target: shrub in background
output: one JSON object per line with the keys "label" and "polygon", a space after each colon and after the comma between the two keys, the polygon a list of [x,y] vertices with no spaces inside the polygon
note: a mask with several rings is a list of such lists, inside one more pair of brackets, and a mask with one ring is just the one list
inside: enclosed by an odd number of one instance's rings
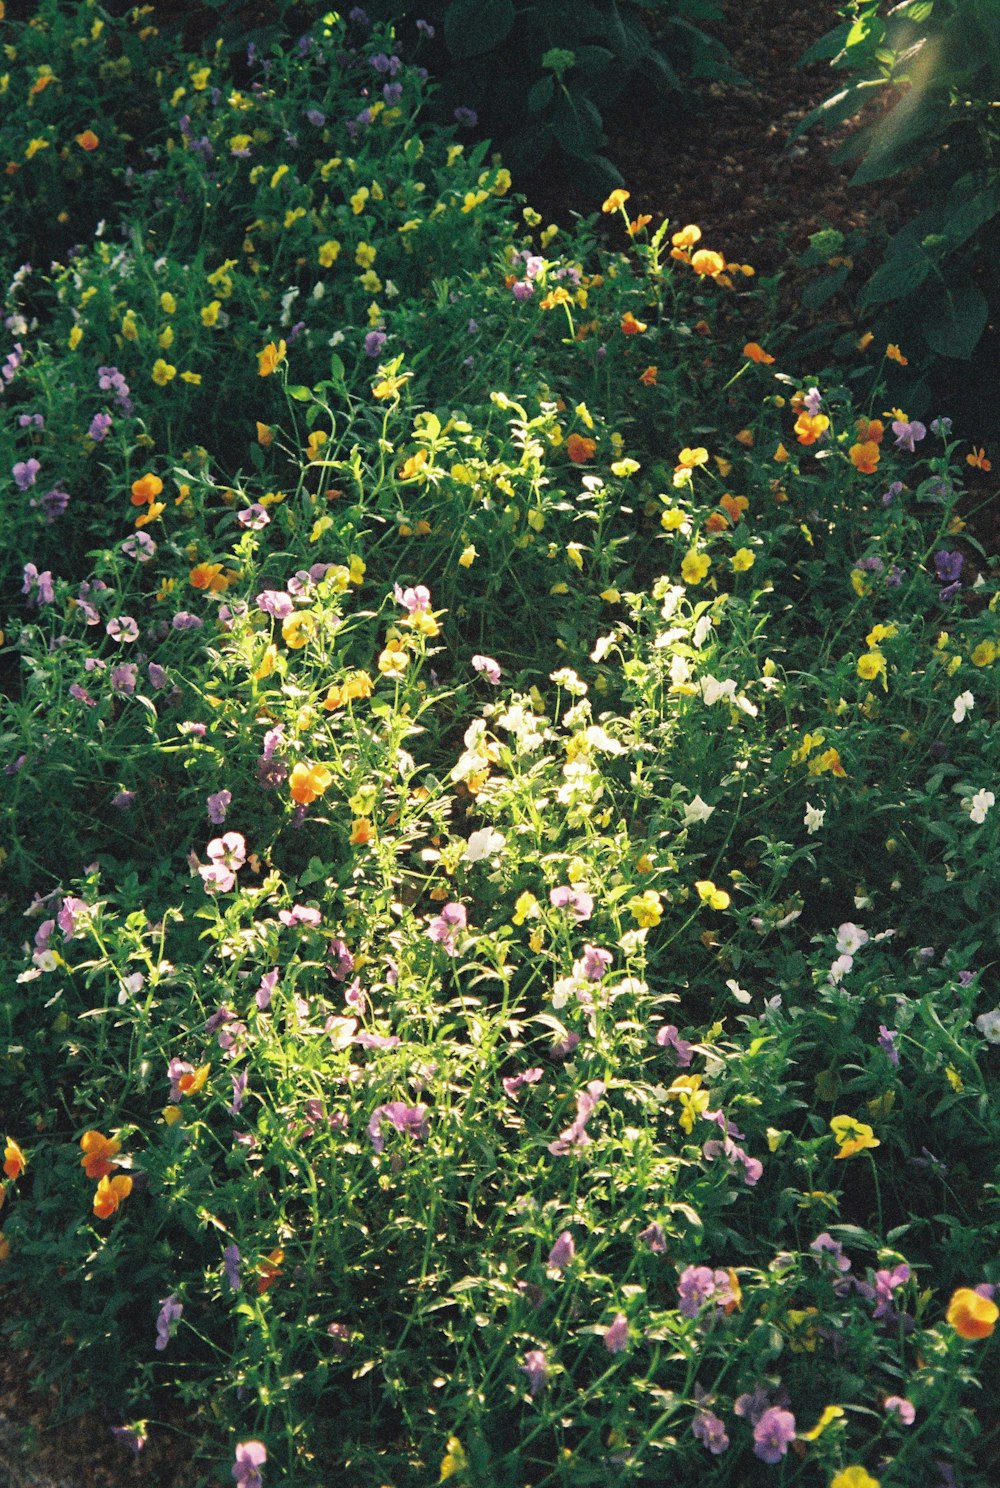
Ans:
{"label": "shrub in background", "polygon": [[913,351],[922,339],[925,361],[930,354],[966,360],[975,354],[1000,297],[1000,126],[996,106],[1000,93],[1000,0],[908,0],[889,9],[881,0],[852,0],[839,8],[844,20],[804,55],[803,64],[830,57],[832,66],[849,74],[847,82],[801,121],[792,138],[818,123],[832,129],[874,100],[889,106],[838,148],[835,161],[862,157],[851,184],[859,189],[889,182],[919,167],[908,188],[918,212],[887,240],[883,260],[859,292],[858,309],[877,315],[876,334],[893,338],[904,326]]}
{"label": "shrub in background", "polygon": [[607,108],[630,88],[641,86],[647,98],[651,85],[665,96],[676,97],[683,89],[682,77],[736,77],[721,43],[703,30],[699,23],[721,19],[721,7],[713,0],[657,0],[640,8],[629,0],[602,0],[582,5],[569,0],[432,0],[414,5],[391,0],[370,6],[372,13],[396,19],[422,39],[423,58],[441,88],[440,105],[449,116],[454,108],[474,111],[481,127],[503,151],[506,163],[516,174],[534,172],[556,155],[560,166],[587,173],[597,186],[622,185],[616,166],[599,152],[606,142],[604,119]]}

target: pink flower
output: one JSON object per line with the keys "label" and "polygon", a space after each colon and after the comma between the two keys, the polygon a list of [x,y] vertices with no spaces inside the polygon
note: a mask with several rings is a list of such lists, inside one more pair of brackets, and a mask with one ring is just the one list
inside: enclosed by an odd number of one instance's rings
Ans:
{"label": "pink flower", "polygon": [[550,1251],[547,1262],[548,1266],[563,1272],[572,1260],[575,1254],[575,1244],[570,1231],[564,1231],[559,1236]]}
{"label": "pink flower", "polygon": [[407,610],[409,614],[429,610],[431,601],[430,591],[423,584],[403,590],[397,582],[393,591],[396,602]]}
{"label": "pink flower", "polygon": [[471,660],[472,668],[485,676],[488,682],[495,686],[500,684],[501,677],[501,669],[499,665],[493,658],[483,655],[474,655]]}
{"label": "pink flower", "polygon": [[237,1444],[232,1475],[239,1488],[262,1488],[262,1481],[260,1469],[267,1461],[267,1452],[265,1447],[260,1441],[250,1441]]}
{"label": "pink flower", "polygon": [[628,1322],[625,1313],[619,1312],[607,1330],[604,1337],[604,1344],[609,1353],[614,1355],[623,1351],[628,1344],[629,1334]]}
{"label": "pink flower", "polygon": [[467,928],[467,914],[463,905],[456,903],[448,903],[443,908],[440,914],[431,920],[427,928],[427,935],[433,941],[440,944],[449,956],[458,957],[458,942],[459,933]]}
{"label": "pink flower", "polygon": [[536,1349],[525,1352],[524,1362],[519,1368],[527,1374],[529,1392],[533,1398],[537,1396],[547,1383],[548,1375],[548,1368],[546,1355],[543,1349]]}
{"label": "pink flower", "polygon": [[576,889],[569,885],[563,885],[550,891],[550,902],[555,908],[566,907],[570,909],[577,923],[581,923],[589,919],[593,911],[594,903],[592,896],[584,891]]}
{"label": "pink flower", "polygon": [[589,1145],[590,1140],[585,1129],[586,1125],[606,1087],[602,1081],[595,1080],[588,1083],[585,1090],[576,1093],[577,1115],[572,1124],[555,1140],[549,1144],[548,1150],[553,1155],[565,1155],[572,1147]]}

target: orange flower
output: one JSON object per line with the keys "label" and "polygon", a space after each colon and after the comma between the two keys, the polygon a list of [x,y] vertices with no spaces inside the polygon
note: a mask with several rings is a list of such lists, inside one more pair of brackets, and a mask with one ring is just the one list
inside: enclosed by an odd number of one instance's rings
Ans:
{"label": "orange flower", "polygon": [[658,376],[658,368],[654,364],[646,368],[640,375],[638,380],[644,385],[648,387],[656,385]]}
{"label": "orange flower", "polygon": [[799,443],[808,447],[817,442],[830,426],[830,419],[824,414],[813,415],[802,411],[797,419],[794,428]]}
{"label": "orange flower", "polygon": [[880,451],[878,445],[874,440],[853,444],[848,452],[851,461],[860,473],[874,473],[880,461]]}
{"label": "orange flower", "polygon": [[743,496],[736,496],[726,493],[721,499],[719,504],[726,512],[734,523],[739,521],[744,512],[749,509],[749,500]]}
{"label": "orange flower", "polygon": [[602,213],[609,214],[620,209],[626,201],[630,199],[631,193],[627,190],[620,188],[615,188],[610,194],[602,205],[601,209]]}
{"label": "orange flower", "polygon": [[880,445],[884,436],[884,425],[882,421],[877,419],[870,420],[865,417],[860,417],[855,424],[858,440],[864,442],[872,441]]}
{"label": "orange flower", "polygon": [[715,277],[724,272],[726,266],[724,258],[718,253],[711,250],[702,249],[692,254],[691,265],[697,275]]}
{"label": "orange flower", "polygon": [[136,528],[141,528],[158,519],[165,509],[165,504],[158,502],[152,502],[146,511],[138,516],[135,521]]}
{"label": "orange flower", "polygon": [[966,456],[966,463],[973,468],[977,468],[985,472],[989,472],[992,468],[991,461],[986,457],[984,448],[980,447],[977,451],[974,447],[972,452]]}
{"label": "orange flower", "polygon": [[189,581],[195,588],[213,593],[223,592],[229,586],[229,581],[223,573],[221,563],[212,563],[202,562],[193,567],[189,573]]}
{"label": "orange flower", "polygon": [[630,237],[634,237],[645,227],[651,222],[652,218],[650,214],[640,214],[634,221],[630,222],[627,230]]}
{"label": "orange flower", "polygon": [[353,821],[350,842],[354,845],[366,845],[373,840],[375,834],[372,822],[366,818],[359,818]]}
{"label": "orange flower", "polygon": [[100,143],[99,137],[93,131],[88,128],[81,133],[75,136],[75,141],[80,148],[87,152],[93,151],[97,149]]}
{"label": "orange flower", "polygon": [[274,437],[273,432],[270,426],[258,420],[255,423],[257,441],[261,447],[266,448],[270,446],[273,442]]}
{"label": "orange flower", "polygon": [[366,672],[358,672],[347,677],[342,684],[331,686],[323,705],[326,710],[333,711],[356,699],[364,699],[370,697],[373,691],[373,683],[371,678]]}
{"label": "orange flower", "polygon": [[5,1147],[5,1160],[3,1164],[3,1170],[7,1177],[15,1181],[24,1170],[27,1164],[24,1153],[13,1139],[8,1138]]}
{"label": "orange flower", "polygon": [[737,433],[734,437],[738,443],[747,448],[753,448],[755,443],[755,436],[752,430],[748,428],[744,428]]}
{"label": "orange flower", "polygon": [[671,236],[671,241],[674,247],[682,250],[692,248],[702,237],[701,229],[697,225],[689,224]]}
{"label": "orange flower", "polygon": [[152,501],[163,492],[163,481],[153,473],[147,473],[132,483],[131,490],[131,505],[140,506]]}
{"label": "orange flower", "polygon": [[874,334],[870,331],[863,334],[858,340],[856,344],[857,349],[861,351],[865,351],[874,339]]}
{"label": "orange flower", "polygon": [[120,1140],[104,1137],[99,1131],[89,1130],[80,1138],[80,1146],[84,1154],[81,1163],[89,1179],[102,1179],[112,1172],[114,1165],[112,1161],[120,1150]]}
{"label": "orange flower", "polygon": [[257,1288],[258,1294],[262,1295],[268,1291],[280,1277],[285,1252],[280,1248],[275,1248],[265,1259],[260,1262],[258,1267]]}
{"label": "orange flower", "polygon": [[287,349],[285,339],[280,339],[277,345],[273,342],[268,343],[264,349],[258,353],[258,376],[265,377],[273,374],[285,356]]}
{"label": "orange flower", "polygon": [[289,788],[292,799],[301,805],[309,805],[326,791],[332,783],[333,777],[329,769],[323,765],[300,762],[293,766],[289,779]]}
{"label": "orange flower", "polygon": [[717,533],[728,529],[729,521],[726,515],[719,510],[710,514],[706,520],[704,530],[708,533]]}
{"label": "orange flower", "polygon": [[946,1314],[947,1321],[963,1339],[977,1340],[991,1335],[1000,1316],[1000,1310],[995,1302],[970,1288],[959,1288],[952,1294]]}
{"label": "orange flower", "polygon": [[778,463],[787,463],[790,457],[788,451],[781,441],[779,441],[777,448],[773,457],[773,460]]}
{"label": "orange flower", "polygon": [[176,1087],[182,1096],[197,1093],[205,1086],[210,1070],[210,1064],[206,1063],[196,1069],[185,1072],[179,1075],[176,1081]]}
{"label": "orange flower", "polygon": [[646,331],[647,327],[646,323],[640,321],[635,318],[631,311],[627,311],[620,322],[620,326],[623,333],[627,336],[638,334]]}
{"label": "orange flower", "polygon": [[119,1174],[112,1178],[103,1175],[99,1181],[93,1200],[93,1214],[99,1218],[106,1218],[115,1213],[121,1203],[131,1192],[133,1184],[130,1176]]}
{"label": "orange flower", "polygon": [[759,364],[769,365],[774,363],[775,358],[769,354],[756,342],[748,342],[743,349],[743,355],[752,361]]}
{"label": "orange flower", "polygon": [[577,464],[584,464],[592,460],[596,452],[597,445],[595,440],[580,435],[574,432],[570,434],[566,442],[566,451],[572,463]]}
{"label": "orange flower", "polygon": [[891,342],[886,348],[885,358],[894,361],[902,366],[908,365],[908,359],[902,353],[898,345]]}

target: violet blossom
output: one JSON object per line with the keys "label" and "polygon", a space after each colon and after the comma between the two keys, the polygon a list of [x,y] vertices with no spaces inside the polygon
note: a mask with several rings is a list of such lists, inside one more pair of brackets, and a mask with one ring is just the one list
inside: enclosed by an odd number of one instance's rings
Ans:
{"label": "violet blossom", "polygon": [[586,1132],[586,1125],[606,1087],[603,1081],[595,1080],[589,1082],[585,1090],[578,1091],[576,1095],[577,1114],[573,1122],[560,1136],[548,1145],[548,1151],[555,1156],[565,1155],[574,1147],[580,1147],[590,1144],[590,1139]]}

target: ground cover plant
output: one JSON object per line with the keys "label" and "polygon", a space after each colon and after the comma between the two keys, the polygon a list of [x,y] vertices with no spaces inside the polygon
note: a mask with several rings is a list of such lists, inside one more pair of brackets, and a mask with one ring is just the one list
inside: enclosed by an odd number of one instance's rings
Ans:
{"label": "ground cover plant", "polygon": [[[547,225],[511,192],[503,160],[422,118],[425,82],[389,28],[331,12],[238,57],[165,45],[152,12],[42,5],[28,22],[7,25],[5,251],[2,445],[4,912],[2,1272],[11,1341],[30,1340],[67,1413],[99,1404],[122,1455],[184,1422],[199,1483],[510,1484],[687,1481],[863,1488],[990,1481],[996,1453],[997,1183],[996,797],[998,616],[994,565],[963,524],[990,455],[954,441],[946,408],[921,423],[896,404],[908,348],[869,338],[816,366],[785,365],[769,287],[704,241],[695,223],[652,223],[623,189],[602,202],[621,248]],[[141,146],[122,111],[134,95],[149,101]],[[108,90],[76,91],[74,58]]]}

